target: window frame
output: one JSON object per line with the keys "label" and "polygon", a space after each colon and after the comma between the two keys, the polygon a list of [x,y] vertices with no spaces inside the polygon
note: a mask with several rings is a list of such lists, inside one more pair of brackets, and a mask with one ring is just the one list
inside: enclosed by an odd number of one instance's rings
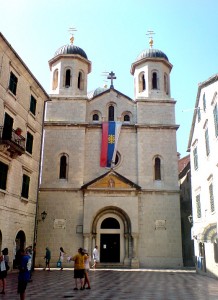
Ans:
{"label": "window frame", "polygon": [[4,163],[1,160],[0,163],[0,188],[1,190],[5,190],[6,191],[7,186],[8,170],[9,169],[8,165]]}
{"label": "window frame", "polygon": [[25,148],[26,152],[28,152],[30,154],[34,153],[33,152],[33,144],[34,136],[28,131],[27,131],[26,146],[26,150]]}
{"label": "window frame", "polygon": [[200,194],[197,194],[195,199],[196,201],[196,215],[199,220],[202,216],[201,205]]}
{"label": "window frame", "polygon": [[193,150],[194,165],[194,169],[197,170],[198,170],[198,166],[199,168],[198,163],[198,155],[197,146],[195,146]]}
{"label": "window frame", "polygon": [[22,184],[21,197],[27,199],[29,198],[29,194],[30,182],[30,176],[26,175],[27,174],[23,174]]}
{"label": "window frame", "polygon": [[36,108],[37,102],[36,98],[32,95],[30,97],[30,111],[35,117],[36,113]]}
{"label": "window frame", "polygon": [[18,82],[18,78],[11,70],[10,74],[9,83],[9,87],[8,87],[11,93],[13,93],[16,97],[17,89]]}

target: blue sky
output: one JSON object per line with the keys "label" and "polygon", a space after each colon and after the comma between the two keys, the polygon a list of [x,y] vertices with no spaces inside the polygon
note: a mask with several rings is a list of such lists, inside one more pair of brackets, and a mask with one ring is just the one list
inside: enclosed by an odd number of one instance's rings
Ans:
{"label": "blue sky", "polygon": [[147,30],[155,31],[154,40],[154,48],[161,50],[166,54],[173,66],[171,73],[171,96],[177,101],[176,108],[176,122],[180,127],[177,132],[177,149],[181,156],[187,155],[187,147],[194,106],[199,83],[218,73],[218,47],[217,36],[218,20],[217,16],[218,8],[218,1],[212,0],[157,0],[153,1],[149,0],[53,0],[49,1],[43,0],[0,0],[1,17],[0,22],[0,29],[2,33],[49,94],[50,76],[48,62],[59,47],[69,43],[70,34],[67,30],[71,27],[77,27],[74,44],[80,47],[87,53],[88,59],[92,61],[92,71],[89,77],[88,91],[90,91],[105,84],[105,78],[101,72],[113,70],[118,78],[114,81],[114,87],[121,92],[132,98],[134,94],[133,77],[130,73],[131,65],[139,54],[149,46],[146,34]]}

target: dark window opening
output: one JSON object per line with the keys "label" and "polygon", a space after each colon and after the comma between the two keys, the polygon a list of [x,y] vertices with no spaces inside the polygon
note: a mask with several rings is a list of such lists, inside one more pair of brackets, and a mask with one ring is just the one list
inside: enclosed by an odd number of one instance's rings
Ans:
{"label": "dark window opening", "polygon": [[0,189],[5,190],[6,190],[7,177],[8,171],[8,165],[4,164],[5,163],[0,162]]}
{"label": "dark window opening", "polygon": [[79,71],[78,78],[78,89],[81,89],[82,73],[80,72]]}
{"label": "dark window opening", "polygon": [[110,121],[114,121],[114,106],[110,105],[112,106],[109,106],[108,113],[108,120]]}
{"label": "dark window opening", "polygon": [[70,86],[71,76],[71,70],[69,69],[66,70],[65,86],[65,87],[69,87]]}
{"label": "dark window opening", "polygon": [[21,195],[23,198],[27,198],[28,200],[29,193],[29,189],[30,177],[24,174],[23,177],[22,190]]}
{"label": "dark window opening", "polygon": [[12,117],[9,114],[5,113],[4,124],[2,136],[3,141],[4,140],[11,140],[12,135],[13,121],[14,121]]}
{"label": "dark window opening", "polygon": [[99,119],[99,118],[98,114],[93,114],[93,121],[98,121]]}
{"label": "dark window opening", "polygon": [[161,162],[160,158],[156,157],[158,158],[155,158],[155,180],[161,180]]}
{"label": "dark window opening", "polygon": [[11,72],[10,75],[9,89],[15,96],[16,94],[17,86],[18,78],[13,74],[15,73]]}
{"label": "dark window opening", "polygon": [[152,77],[152,87],[153,89],[157,89],[157,73],[155,72],[153,72]]}
{"label": "dark window opening", "polygon": [[64,154],[62,157],[61,155],[60,162],[60,171],[59,178],[62,179],[66,179],[67,171],[67,158]]}
{"label": "dark window opening", "polygon": [[101,224],[101,229],[120,229],[120,225],[118,221],[114,218],[106,218]]}
{"label": "dark window opening", "polygon": [[143,73],[142,78],[142,89],[143,91],[147,88],[146,87],[145,77]]}
{"label": "dark window opening", "polygon": [[130,120],[130,116],[128,115],[124,115],[124,122],[129,122]]}
{"label": "dark window opening", "polygon": [[31,94],[30,107],[30,111],[34,116],[36,112],[36,100]]}
{"label": "dark window opening", "polygon": [[31,154],[32,154],[33,144],[33,135],[31,133],[27,132],[27,136],[26,147],[26,151],[30,153]]}

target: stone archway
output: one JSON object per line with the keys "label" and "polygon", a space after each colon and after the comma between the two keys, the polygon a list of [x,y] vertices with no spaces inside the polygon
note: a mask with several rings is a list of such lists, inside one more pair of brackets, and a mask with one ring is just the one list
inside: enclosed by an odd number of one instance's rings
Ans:
{"label": "stone archway", "polygon": [[[122,263],[125,265],[129,265],[131,260],[132,254],[132,245],[131,226],[131,222],[129,216],[121,209],[117,207],[105,207],[97,212],[92,224],[92,250],[95,245],[99,245],[100,251],[100,262],[105,263],[109,262],[118,263]],[[108,226],[102,226],[106,222]],[[117,225],[113,225],[116,223]]]}
{"label": "stone archway", "polygon": [[15,258],[13,262],[13,268],[17,268],[19,266],[20,260],[20,251],[21,249],[25,249],[26,239],[26,237],[24,231],[20,230],[17,234],[15,240]]}

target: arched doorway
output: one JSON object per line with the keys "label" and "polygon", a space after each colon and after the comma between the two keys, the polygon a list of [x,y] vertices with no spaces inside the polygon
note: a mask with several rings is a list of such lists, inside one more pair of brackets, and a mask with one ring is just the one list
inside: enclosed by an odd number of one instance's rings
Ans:
{"label": "arched doorway", "polygon": [[120,261],[120,237],[122,233],[120,229],[120,226],[121,228],[119,221],[115,218],[109,217],[104,219],[101,223],[100,228],[100,251],[101,255],[100,258],[100,262],[112,262],[119,263]]}
{"label": "arched doorway", "polygon": [[127,214],[121,209],[117,207],[106,207],[97,213],[92,225],[92,249],[97,245],[100,251],[100,263],[122,263],[126,265],[130,264],[132,253],[132,248],[131,223],[129,218]]}
{"label": "arched doorway", "polygon": [[15,258],[13,262],[13,268],[17,268],[20,262],[20,249],[24,249],[25,248],[26,238],[25,234],[21,229],[17,234],[15,240]]}

